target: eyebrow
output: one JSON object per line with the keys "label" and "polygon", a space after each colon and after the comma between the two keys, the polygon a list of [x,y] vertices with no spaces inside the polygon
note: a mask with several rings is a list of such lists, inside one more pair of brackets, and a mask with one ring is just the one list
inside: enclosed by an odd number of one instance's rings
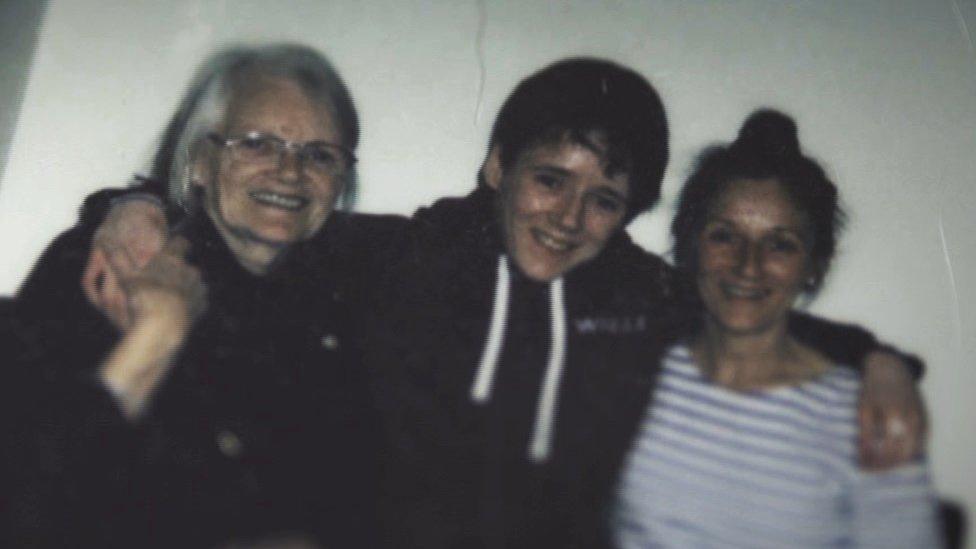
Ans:
{"label": "eyebrow", "polygon": [[[572,171],[557,166],[546,164],[540,164],[532,167],[533,170],[539,172],[544,172],[565,177],[568,177],[574,175]],[[626,204],[628,200],[627,195],[611,187],[604,185],[602,185],[595,190],[602,195],[608,195]]]}
{"label": "eyebrow", "polygon": [[546,164],[539,164],[531,167],[534,171],[538,171],[549,172],[557,175],[564,176],[568,176],[573,175],[571,171],[557,166]]}
{"label": "eyebrow", "polygon": [[620,201],[621,203],[626,204],[628,200],[626,195],[614,189],[606,186],[602,186],[597,189],[597,193],[605,197],[611,197],[616,199]]}
{"label": "eyebrow", "polygon": [[[783,232],[795,234],[799,239],[805,239],[803,227],[795,227],[775,226],[770,229],[774,232],[784,233]],[[725,218],[708,216],[705,220],[705,225],[712,223],[718,223],[736,228],[736,223]]]}

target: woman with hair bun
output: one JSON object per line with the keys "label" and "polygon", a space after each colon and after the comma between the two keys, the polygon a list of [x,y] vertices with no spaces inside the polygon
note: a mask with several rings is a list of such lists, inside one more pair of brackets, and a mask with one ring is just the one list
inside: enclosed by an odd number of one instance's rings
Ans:
{"label": "woman with hair bun", "polygon": [[619,547],[939,547],[934,518],[934,500],[926,466],[922,458],[884,473],[863,473],[857,463],[857,397],[861,381],[850,368],[840,367],[790,335],[786,327],[789,314],[800,295],[812,296],[820,288],[828,269],[843,220],[836,188],[816,162],[801,153],[794,120],[778,111],[759,110],[747,119],[734,143],[705,150],[682,191],[678,211],[672,225],[676,265],[689,299],[703,310],[692,336],[669,350],[663,361],[660,380],[623,474],[615,520],[615,534]]}

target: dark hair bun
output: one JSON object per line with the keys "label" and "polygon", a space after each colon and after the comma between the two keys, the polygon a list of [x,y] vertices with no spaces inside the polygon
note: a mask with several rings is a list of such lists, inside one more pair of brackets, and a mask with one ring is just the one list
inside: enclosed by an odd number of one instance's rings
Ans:
{"label": "dark hair bun", "polygon": [[732,149],[761,156],[785,158],[793,158],[800,155],[800,148],[796,123],[791,117],[781,112],[770,109],[762,109],[756,111],[749,116],[743,124],[735,141],[732,145]]}

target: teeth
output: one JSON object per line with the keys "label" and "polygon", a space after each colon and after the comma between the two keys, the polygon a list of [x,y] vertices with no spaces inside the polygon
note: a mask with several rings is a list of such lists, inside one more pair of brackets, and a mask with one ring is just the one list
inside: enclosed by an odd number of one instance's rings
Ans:
{"label": "teeth", "polygon": [[564,252],[569,250],[573,247],[573,243],[553,238],[544,232],[536,231],[535,234],[537,240],[546,247],[558,252]]}
{"label": "teeth", "polygon": [[725,292],[733,297],[748,299],[757,299],[763,297],[764,293],[761,289],[749,289],[731,285],[725,285]]}
{"label": "teeth", "polygon": [[299,209],[307,203],[306,199],[299,197],[284,195],[268,191],[255,191],[249,194],[254,199],[262,203],[286,209],[293,210]]}

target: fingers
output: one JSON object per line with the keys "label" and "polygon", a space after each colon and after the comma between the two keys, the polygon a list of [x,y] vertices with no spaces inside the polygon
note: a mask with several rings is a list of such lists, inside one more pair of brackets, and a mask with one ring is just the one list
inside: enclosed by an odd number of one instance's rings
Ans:
{"label": "fingers", "polygon": [[108,316],[117,327],[123,328],[129,325],[132,314],[127,295],[129,282],[158,254],[166,236],[166,221],[162,211],[155,203],[143,200],[129,200],[113,206],[95,234],[88,262],[82,274],[81,283],[83,293],[90,303]]}
{"label": "fingers", "polygon": [[112,265],[103,249],[96,247],[92,251],[82,277],[82,287],[84,294],[90,303],[107,317],[118,329],[125,331],[130,325],[131,316],[127,296],[121,285],[120,276]]}
{"label": "fingers", "polygon": [[917,458],[924,451],[925,439],[924,419],[919,415],[911,412],[902,412],[901,414],[894,412],[890,414],[886,422],[886,438],[891,440],[893,459],[892,466]]}
{"label": "fingers", "polygon": [[120,283],[122,283],[139,269],[136,263],[124,247],[113,247],[100,246],[112,271],[116,274]]}
{"label": "fingers", "polygon": [[870,406],[859,409],[859,420],[861,431],[859,442],[859,451],[862,465],[868,470],[881,470],[905,463],[917,457],[924,448],[924,433],[923,422],[919,416],[905,413],[904,409]]}
{"label": "fingers", "polygon": [[860,429],[860,435],[858,441],[858,445],[860,461],[862,465],[865,469],[872,470],[879,468],[879,457],[881,454],[880,440],[882,439],[878,421],[879,414],[877,409],[872,406],[867,406],[861,405],[858,409],[858,421]]}
{"label": "fingers", "polygon": [[136,317],[142,319],[154,319],[181,317],[192,321],[203,311],[206,301],[206,290],[199,270],[185,261],[185,255],[190,246],[189,242],[183,237],[173,237],[165,246],[143,269],[135,271],[125,282],[125,288]]}
{"label": "fingers", "polygon": [[190,247],[189,241],[184,236],[174,236],[168,240],[162,249],[161,253],[180,258],[184,258]]}
{"label": "fingers", "polygon": [[82,288],[87,299],[108,318],[120,331],[127,331],[137,319],[175,308],[171,300],[165,309],[161,304],[168,301],[161,296],[167,293],[183,302],[185,309],[191,318],[196,318],[205,306],[205,290],[201,281],[199,271],[186,263],[184,258],[190,245],[184,237],[175,237],[169,240],[161,251],[157,249],[147,263],[142,264],[133,257],[125,246],[114,245],[111,241],[98,234],[82,277]]}
{"label": "fingers", "polygon": [[128,294],[122,286],[120,276],[110,269],[106,272],[105,281],[102,290],[102,301],[104,305],[103,313],[108,317],[117,328],[124,332],[131,326],[131,321],[132,317]]}
{"label": "fingers", "polygon": [[108,268],[107,261],[103,251],[97,247],[93,247],[90,254],[82,276],[81,285],[85,296],[91,304],[97,308],[101,309],[101,289],[104,283],[105,275]]}
{"label": "fingers", "polygon": [[880,467],[887,468],[906,462],[913,457],[914,439],[906,420],[896,416],[890,416],[884,421],[880,456],[876,458]]}
{"label": "fingers", "polygon": [[926,428],[924,404],[918,389],[905,364],[898,356],[881,351],[872,353],[866,366],[858,412],[860,430],[859,449],[862,464],[867,469],[886,469],[914,459],[924,450]]}
{"label": "fingers", "polygon": [[[875,467],[879,469],[886,469],[891,467],[896,464],[901,463],[907,456],[903,457],[905,453],[906,431],[903,421],[886,421],[882,420],[879,429],[879,434],[876,440],[876,454],[874,458]],[[892,426],[897,426],[898,430],[897,434],[889,429]]]}
{"label": "fingers", "polygon": [[158,253],[166,238],[166,221],[161,209],[154,203],[143,200],[130,200],[114,205],[96,232],[94,242],[116,258],[109,258],[121,261],[122,257],[137,268],[143,267]]}
{"label": "fingers", "polygon": [[190,286],[198,283],[201,274],[196,268],[186,262],[185,256],[190,246],[189,242],[182,235],[169,240],[164,247],[148,265],[138,273],[140,277],[156,283],[161,286],[172,287]]}

